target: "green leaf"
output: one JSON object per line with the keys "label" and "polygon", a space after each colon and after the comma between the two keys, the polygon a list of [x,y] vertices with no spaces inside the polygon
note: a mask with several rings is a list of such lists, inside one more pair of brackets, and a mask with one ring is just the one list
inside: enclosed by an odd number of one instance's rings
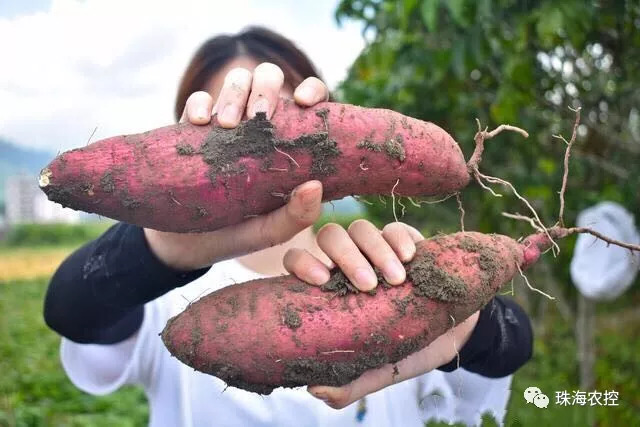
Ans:
{"label": "green leaf", "polygon": [[447,0],[445,3],[450,12],[453,19],[455,23],[462,27],[466,27],[468,24],[464,13],[465,9],[466,0]]}
{"label": "green leaf", "polygon": [[536,30],[542,44],[546,47],[552,47],[559,30],[563,28],[564,21],[564,17],[560,9],[552,6],[541,10],[538,19],[536,26]]}
{"label": "green leaf", "polygon": [[553,190],[549,187],[545,185],[539,185],[537,186],[531,186],[525,187],[524,192],[524,197],[531,201],[536,199],[543,201],[547,203],[554,197]]}
{"label": "green leaf", "polygon": [[466,46],[463,40],[459,40],[453,47],[452,52],[452,67],[455,74],[461,80],[466,78]]}
{"label": "green leaf", "polygon": [[485,39],[480,26],[474,26],[471,30],[470,48],[473,59],[476,63],[473,67],[477,67],[482,64],[489,50],[485,47],[487,42]]}
{"label": "green leaf", "polygon": [[399,19],[401,24],[400,27],[406,30],[408,26],[410,16],[417,5],[418,0],[403,0],[401,7],[398,7],[397,11]]}
{"label": "green leaf", "polygon": [[418,4],[418,0],[404,0],[403,3],[404,9],[403,11],[404,15],[410,15]]}
{"label": "green leaf", "polygon": [[505,65],[505,72],[512,82],[517,84],[518,87],[528,88],[533,82],[533,72],[534,62],[523,56],[512,56]]}
{"label": "green leaf", "polygon": [[621,202],[624,200],[624,196],[621,192],[619,186],[615,185],[606,185],[603,189],[601,196],[602,199],[613,201]]}
{"label": "green leaf", "polygon": [[492,0],[478,0],[477,3],[477,18],[480,19],[486,18],[491,16]]}
{"label": "green leaf", "polygon": [[499,91],[496,99],[490,107],[491,119],[497,123],[512,123],[516,121],[517,113],[517,107],[515,98],[511,89],[506,87],[501,87]]}
{"label": "green leaf", "polygon": [[547,158],[539,158],[537,167],[548,176],[552,176],[555,172],[557,169],[557,160],[555,159],[552,160]]}
{"label": "green leaf", "polygon": [[433,66],[429,73],[430,80],[437,83],[442,81],[447,77],[449,68],[451,61],[451,51],[447,49],[434,52],[430,59],[432,60]]}
{"label": "green leaf", "polygon": [[518,53],[526,50],[529,39],[529,27],[526,22],[527,21],[522,21],[517,28],[516,33],[516,38],[514,44],[515,49]]}
{"label": "green leaf", "polygon": [[434,32],[437,30],[438,18],[438,11],[440,4],[440,0],[423,0],[420,11],[421,11],[422,19],[426,27],[429,32]]}

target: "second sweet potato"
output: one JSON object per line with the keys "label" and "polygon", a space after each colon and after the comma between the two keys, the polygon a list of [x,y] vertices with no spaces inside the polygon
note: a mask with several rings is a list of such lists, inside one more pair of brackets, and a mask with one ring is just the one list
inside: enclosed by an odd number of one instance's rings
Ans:
{"label": "second sweet potato", "polygon": [[278,387],[292,387],[304,385],[344,386],[367,370],[398,361],[419,350],[487,304],[501,286],[517,274],[519,265],[524,264],[524,246],[505,236],[466,232],[424,240],[419,243],[415,258],[407,266],[407,283],[399,286],[380,285],[375,295],[345,292],[348,281],[342,273],[336,271],[324,289],[306,284],[292,275],[256,280],[227,287],[212,293],[191,304],[185,311],[169,321],[162,334],[162,339],[171,353],[184,363],[200,371],[217,376],[231,386],[266,394]]}

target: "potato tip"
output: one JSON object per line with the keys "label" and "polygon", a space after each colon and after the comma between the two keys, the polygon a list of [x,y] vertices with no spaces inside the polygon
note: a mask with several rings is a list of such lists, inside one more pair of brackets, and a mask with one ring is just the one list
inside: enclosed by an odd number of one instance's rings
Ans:
{"label": "potato tip", "polygon": [[50,183],[50,178],[52,175],[51,169],[45,168],[40,173],[38,181],[40,188],[44,188],[48,186]]}

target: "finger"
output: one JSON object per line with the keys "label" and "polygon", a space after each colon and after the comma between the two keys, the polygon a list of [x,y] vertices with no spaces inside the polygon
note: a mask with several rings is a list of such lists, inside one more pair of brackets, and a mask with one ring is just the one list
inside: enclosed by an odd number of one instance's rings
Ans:
{"label": "finger", "polygon": [[243,68],[233,68],[225,77],[223,85],[214,110],[217,114],[217,119],[221,127],[226,128],[232,128],[238,125],[241,120],[244,113],[251,86],[252,78],[251,72]]}
{"label": "finger", "polygon": [[227,257],[235,257],[261,250],[288,241],[298,233],[314,223],[319,217],[322,211],[322,183],[318,181],[307,181],[294,189],[290,201],[285,205],[267,214],[249,218],[240,223],[216,231],[216,251],[223,253]]}
{"label": "finger", "polygon": [[427,371],[423,369],[419,353],[414,353],[396,364],[388,364],[376,369],[367,371],[355,380],[344,386],[340,387],[318,386],[311,386],[307,389],[313,396],[326,402],[326,404],[335,409],[341,409],[369,394],[401,381],[417,376]]}
{"label": "finger", "polygon": [[252,119],[257,112],[265,112],[267,117],[270,119],[279,101],[279,95],[284,83],[284,74],[278,65],[266,62],[258,65],[253,72],[253,76],[251,90],[247,105],[247,116]]}
{"label": "finger", "polygon": [[322,182],[313,180],[306,182],[294,189],[288,204],[264,216],[256,218],[256,221],[252,222],[252,229],[247,231],[247,237],[257,241],[264,247],[272,246],[289,240],[296,234],[314,223],[319,217],[322,211]]}
{"label": "finger", "polygon": [[386,225],[382,231],[382,237],[393,249],[402,262],[408,262],[412,260],[416,252],[416,244],[407,225],[399,222],[395,222]]}
{"label": "finger", "polygon": [[292,248],[286,252],[283,261],[283,265],[288,272],[293,274],[305,282],[316,285],[322,285],[328,281],[330,277],[329,269],[319,260],[306,250],[297,248]]}
{"label": "finger", "polygon": [[326,85],[319,79],[315,77],[308,77],[294,90],[294,99],[297,104],[310,107],[320,102],[327,101],[329,97],[329,91]]}
{"label": "finger", "polygon": [[[361,219],[351,223],[348,228],[348,233],[357,246],[369,259],[373,265],[381,270],[386,280],[389,284],[395,285],[402,284],[406,278],[406,271],[400,260],[392,248],[379,231],[371,222]],[[413,243],[406,233],[407,237],[411,243]]]}
{"label": "finger", "polygon": [[211,118],[213,103],[213,99],[210,94],[204,91],[198,91],[193,93],[188,97],[180,122],[188,122],[193,124],[202,125],[208,124],[210,122]]}
{"label": "finger", "polygon": [[409,233],[414,241],[416,243],[425,239],[424,235],[418,230],[412,226],[408,225],[409,224],[404,224],[404,226],[408,229]]}
{"label": "finger", "polygon": [[361,291],[368,291],[374,289],[377,284],[377,277],[372,267],[344,228],[334,223],[329,223],[322,227],[318,232],[316,238],[318,245],[336,264],[343,272],[350,281]]}

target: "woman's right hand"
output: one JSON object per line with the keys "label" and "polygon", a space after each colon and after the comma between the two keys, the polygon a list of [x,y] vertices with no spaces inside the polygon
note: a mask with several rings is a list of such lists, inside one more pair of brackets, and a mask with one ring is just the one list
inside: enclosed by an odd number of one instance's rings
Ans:
{"label": "woman's right hand", "polygon": [[[192,270],[209,266],[222,260],[243,255],[285,242],[315,222],[321,214],[322,186],[321,181],[307,181],[294,189],[287,204],[276,210],[212,232],[202,233],[173,233],[144,228],[145,236],[153,253],[168,266],[180,270]],[[220,125],[229,129],[237,126],[243,117],[254,117],[256,112],[264,111],[270,118],[275,109],[283,87],[283,74],[279,67],[269,63],[264,63],[257,66],[253,72],[242,68],[232,69],[226,76],[215,106],[211,95],[206,92],[195,92],[188,98],[181,121],[203,126],[210,122],[212,113],[217,113]],[[292,97],[301,106],[311,106],[328,99],[328,91],[324,83],[315,78],[307,78],[295,90]]]}

